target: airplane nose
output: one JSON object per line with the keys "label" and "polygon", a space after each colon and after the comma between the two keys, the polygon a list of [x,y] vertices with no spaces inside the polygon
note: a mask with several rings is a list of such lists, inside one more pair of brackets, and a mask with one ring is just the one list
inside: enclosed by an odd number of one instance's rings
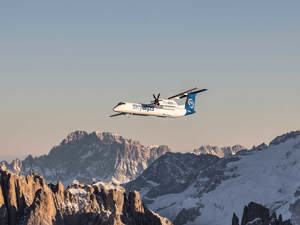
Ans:
{"label": "airplane nose", "polygon": [[116,112],[121,112],[123,108],[124,104],[125,105],[127,104],[125,102],[121,102],[112,109]]}
{"label": "airplane nose", "polygon": [[120,112],[122,110],[122,106],[126,104],[127,103],[121,102],[113,108],[113,111],[118,112]]}
{"label": "airplane nose", "polygon": [[115,112],[120,112],[121,108],[119,105],[118,105],[114,107],[113,110]]}

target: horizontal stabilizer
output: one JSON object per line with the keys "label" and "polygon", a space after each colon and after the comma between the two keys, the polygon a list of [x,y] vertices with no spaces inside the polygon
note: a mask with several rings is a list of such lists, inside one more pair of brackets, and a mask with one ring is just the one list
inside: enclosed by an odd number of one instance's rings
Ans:
{"label": "horizontal stabilizer", "polygon": [[209,89],[202,89],[200,90],[199,90],[191,92],[188,93],[179,97],[181,99],[187,97],[188,94],[196,94],[207,91]]}
{"label": "horizontal stabilizer", "polygon": [[183,96],[185,96],[186,97],[188,93],[189,93],[198,89],[199,88],[194,88],[190,89],[186,91],[180,93],[176,95],[170,97],[167,99],[176,99],[177,98],[178,99],[182,97]]}

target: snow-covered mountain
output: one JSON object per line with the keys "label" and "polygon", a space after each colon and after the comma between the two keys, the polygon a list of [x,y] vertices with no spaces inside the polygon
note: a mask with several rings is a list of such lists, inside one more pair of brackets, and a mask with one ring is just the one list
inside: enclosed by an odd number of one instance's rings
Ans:
{"label": "snow-covered mountain", "polygon": [[175,225],[197,225],[201,224],[210,225],[218,225],[231,224],[232,217],[232,213],[236,212],[237,216],[241,218],[243,211],[243,207],[250,202],[260,202],[269,209],[283,215],[283,219],[291,219],[293,224],[300,225],[300,131],[296,131],[280,136],[275,139],[268,145],[264,144],[252,149],[252,151],[242,151],[231,157],[226,157],[222,159],[211,155],[204,155],[172,153],[168,153],[157,160],[150,166],[135,180],[125,185],[129,189],[140,190],[148,207],[173,220]]}
{"label": "snow-covered mountain", "polygon": [[11,171],[16,173],[29,174],[33,172],[42,176],[48,181],[61,181],[67,184],[71,183],[75,179],[89,184],[92,180],[100,180],[105,181],[116,180],[116,182],[128,182],[143,172],[151,163],[162,155],[169,151],[169,147],[165,146],[151,147],[142,145],[137,141],[126,139],[121,136],[115,135],[111,133],[99,132],[88,133],[83,131],[75,131],[67,136],[59,145],[55,147],[46,155],[38,157],[29,156],[23,161],[16,160],[9,164],[2,161],[2,167],[6,167]]}
{"label": "snow-covered mountain", "polygon": [[208,145],[203,145],[205,146],[200,146],[199,148],[194,150],[193,152],[198,155],[202,154],[206,154],[213,155],[217,156],[221,158],[232,156],[243,150],[247,150],[246,148],[240,145],[229,146],[225,147],[221,147]]}

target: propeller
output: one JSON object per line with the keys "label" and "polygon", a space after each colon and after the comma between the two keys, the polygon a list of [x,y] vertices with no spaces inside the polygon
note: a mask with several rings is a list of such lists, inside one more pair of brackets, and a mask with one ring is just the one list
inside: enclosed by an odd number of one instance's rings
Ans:
{"label": "propeller", "polygon": [[160,92],[157,96],[154,94],[153,93],[154,101],[151,102],[157,105],[160,105]]}

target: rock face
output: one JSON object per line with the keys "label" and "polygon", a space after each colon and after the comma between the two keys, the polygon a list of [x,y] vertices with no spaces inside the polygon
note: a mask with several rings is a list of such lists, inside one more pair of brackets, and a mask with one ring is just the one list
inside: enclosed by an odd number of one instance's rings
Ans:
{"label": "rock face", "polygon": [[240,145],[237,145],[225,147],[220,147],[208,145],[204,145],[206,146],[202,146],[197,149],[194,150],[194,154],[200,155],[201,154],[206,154],[218,156],[220,158],[229,157],[234,155],[243,150],[246,150],[246,148]]}
{"label": "rock face", "polygon": [[[270,215],[270,210],[263,206],[259,204],[252,202],[247,205],[249,206],[245,206],[243,214],[242,219],[241,225],[292,225],[291,221],[289,220],[283,221],[281,215],[277,216],[275,212],[271,214]],[[234,213],[232,221],[232,225],[240,225],[238,217]]]}
{"label": "rock face", "polygon": [[167,153],[152,164],[135,180],[125,185],[126,188],[140,191],[147,206],[158,213],[171,219],[175,225],[196,225],[203,224],[207,225],[228,224],[232,223],[232,211],[236,212],[236,216],[234,220],[235,224],[243,222],[236,217],[242,218],[243,213],[242,208],[250,202],[260,202],[272,211],[282,214],[284,220],[290,219],[294,225],[300,225],[300,132],[293,132],[279,137],[273,140],[270,145],[263,144],[249,151],[241,151],[231,157],[220,158],[210,155],[199,155],[188,153],[184,154],[176,153]]}
{"label": "rock face", "polygon": [[25,177],[18,176],[2,170],[0,172],[0,225],[95,225],[171,225],[171,222],[163,218],[144,207],[140,196],[138,192],[130,192],[128,195],[123,188],[103,183],[97,183],[93,185],[84,185],[77,183],[66,189],[61,183],[47,185],[42,177],[34,175],[29,175]]}
{"label": "rock face", "polygon": [[130,181],[143,172],[151,163],[170,150],[167,146],[149,147],[143,145],[136,141],[108,133],[100,133],[94,132],[89,134],[83,131],[77,131],[70,134],[57,146],[52,149],[47,156],[35,157],[29,156],[23,161],[15,161],[9,165],[2,162],[2,167],[4,166],[16,173],[29,174],[32,172],[42,175],[48,181],[56,182],[58,180],[68,184],[76,179],[85,183],[89,183],[95,180],[106,180],[104,181],[116,180],[121,183]]}
{"label": "rock face", "polygon": [[153,199],[160,196],[171,194],[175,194],[180,193],[188,188],[192,184],[196,181],[198,174],[207,169],[212,165],[217,164],[215,163],[221,160],[218,157],[210,155],[200,155],[200,156],[190,153],[183,154],[181,153],[172,153],[167,153],[156,161],[140,176],[135,180],[124,185],[127,190],[136,190],[145,192],[144,199],[146,203],[153,203]]}

